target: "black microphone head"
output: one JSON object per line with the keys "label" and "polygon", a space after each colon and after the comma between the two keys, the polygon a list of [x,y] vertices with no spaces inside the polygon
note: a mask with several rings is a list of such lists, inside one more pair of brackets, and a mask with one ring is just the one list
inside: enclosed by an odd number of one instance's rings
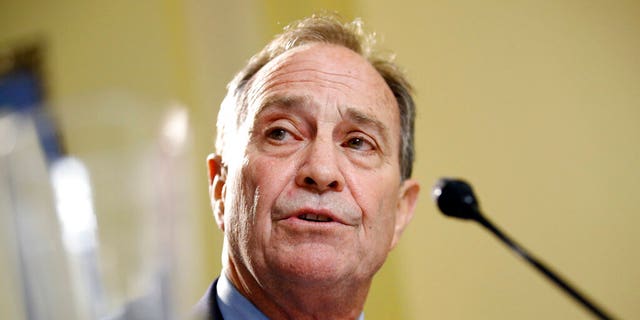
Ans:
{"label": "black microphone head", "polygon": [[479,206],[471,186],[461,179],[441,178],[434,187],[433,192],[433,198],[442,213],[448,216],[465,219],[471,219],[475,220],[480,217]]}

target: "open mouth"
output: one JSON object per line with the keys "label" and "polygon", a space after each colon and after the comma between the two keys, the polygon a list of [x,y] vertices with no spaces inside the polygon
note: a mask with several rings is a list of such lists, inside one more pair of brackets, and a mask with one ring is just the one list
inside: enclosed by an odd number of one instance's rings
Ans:
{"label": "open mouth", "polygon": [[330,217],[322,215],[314,214],[306,213],[308,214],[302,214],[298,216],[299,219],[312,222],[330,222],[334,220],[330,218]]}

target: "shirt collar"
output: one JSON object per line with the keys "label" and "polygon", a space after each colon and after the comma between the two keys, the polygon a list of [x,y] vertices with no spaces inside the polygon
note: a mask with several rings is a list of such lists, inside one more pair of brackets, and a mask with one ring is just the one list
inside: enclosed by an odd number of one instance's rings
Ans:
{"label": "shirt collar", "polygon": [[[223,271],[217,283],[216,292],[216,298],[222,315],[225,320],[241,320],[245,319],[260,320],[270,320],[246,298],[242,295],[228,279]],[[359,315],[358,320],[364,320],[364,311]]]}
{"label": "shirt collar", "polygon": [[260,311],[246,298],[236,289],[223,272],[218,281],[216,289],[217,301],[222,315],[225,320],[241,320],[245,319],[268,320],[268,318]]}

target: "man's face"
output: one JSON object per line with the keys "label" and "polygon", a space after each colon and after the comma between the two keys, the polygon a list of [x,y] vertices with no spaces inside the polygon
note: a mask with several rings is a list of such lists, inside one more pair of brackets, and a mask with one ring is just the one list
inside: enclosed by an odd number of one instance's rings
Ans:
{"label": "man's face", "polygon": [[401,182],[399,165],[400,125],[398,106],[390,89],[371,65],[359,55],[343,47],[323,44],[313,44],[291,50],[272,61],[260,70],[249,84],[248,115],[223,160],[228,169],[225,190],[220,194],[225,208],[218,220],[229,244],[229,253],[233,264],[242,266],[260,283],[265,285],[273,281],[287,281],[292,284],[333,283],[344,280],[368,282],[381,265],[411,217],[418,191],[417,183],[411,180]]}

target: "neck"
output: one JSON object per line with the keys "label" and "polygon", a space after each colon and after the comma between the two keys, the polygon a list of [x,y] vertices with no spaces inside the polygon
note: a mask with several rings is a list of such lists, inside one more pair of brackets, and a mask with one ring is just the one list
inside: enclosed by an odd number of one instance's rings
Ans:
{"label": "neck", "polygon": [[362,312],[364,304],[370,285],[370,280],[363,284],[354,284],[350,280],[328,283],[295,283],[285,279],[277,279],[266,277],[258,282],[246,268],[239,264],[235,264],[230,260],[223,271],[239,292],[249,300],[270,319],[357,319]]}

